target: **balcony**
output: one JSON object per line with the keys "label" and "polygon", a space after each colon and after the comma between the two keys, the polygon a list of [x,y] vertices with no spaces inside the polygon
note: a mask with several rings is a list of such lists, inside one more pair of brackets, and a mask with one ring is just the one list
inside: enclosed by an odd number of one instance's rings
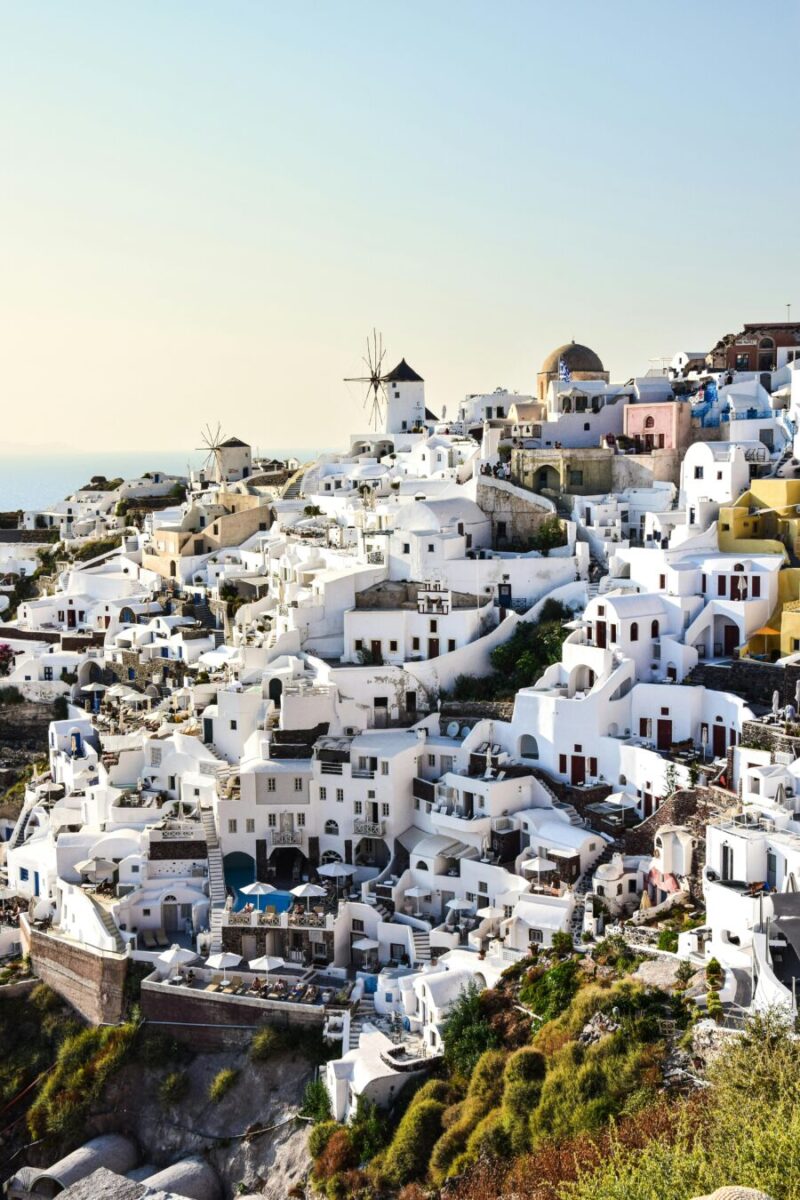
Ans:
{"label": "balcony", "polygon": [[371,837],[383,837],[384,831],[384,823],[381,821],[371,821],[360,819],[355,819],[353,828],[356,835]]}
{"label": "balcony", "polygon": [[412,790],[414,797],[424,801],[434,803],[436,795],[436,785],[432,782],[416,776],[413,781]]}
{"label": "balcony", "polygon": [[271,843],[275,846],[295,846],[302,845],[304,834],[304,830],[273,830],[271,834]]}

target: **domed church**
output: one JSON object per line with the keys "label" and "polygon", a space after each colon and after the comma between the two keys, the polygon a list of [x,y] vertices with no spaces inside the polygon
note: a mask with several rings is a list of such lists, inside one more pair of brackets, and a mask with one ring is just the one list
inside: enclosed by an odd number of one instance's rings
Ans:
{"label": "domed church", "polygon": [[600,357],[589,347],[572,341],[556,348],[546,357],[537,376],[537,398],[542,402],[546,401],[548,385],[551,381],[559,378],[561,362],[568,368],[571,381],[598,380],[609,381],[609,374],[604,368]]}

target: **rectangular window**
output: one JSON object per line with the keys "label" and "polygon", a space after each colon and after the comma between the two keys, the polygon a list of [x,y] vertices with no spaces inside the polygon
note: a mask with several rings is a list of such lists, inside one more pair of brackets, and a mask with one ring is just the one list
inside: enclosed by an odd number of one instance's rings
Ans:
{"label": "rectangular window", "polygon": [[569,484],[577,486],[582,486],[583,482],[583,470],[569,469]]}
{"label": "rectangular window", "polygon": [[542,944],[543,940],[543,934],[540,929],[532,928],[529,931],[529,944]]}
{"label": "rectangular window", "polygon": [[448,639],[448,651],[451,652],[455,651],[456,647],[456,639]]}
{"label": "rectangular window", "polygon": [[251,818],[246,818],[246,832],[250,834],[255,833],[255,820]]}
{"label": "rectangular window", "polygon": [[363,639],[356,639],[354,643],[354,647],[357,652],[363,649]]}
{"label": "rectangular window", "polygon": [[386,777],[389,773],[389,765],[388,761],[381,761],[381,774]]}
{"label": "rectangular window", "polygon": [[228,832],[231,834],[236,834],[237,830],[237,819],[228,819]]}
{"label": "rectangular window", "polygon": [[428,754],[427,757],[428,766],[435,767],[436,761],[436,756],[433,754]]}
{"label": "rectangular window", "polygon": [[268,828],[275,828],[277,824],[277,814],[270,812],[268,815]]}
{"label": "rectangular window", "polygon": [[427,546],[427,548],[429,553],[433,553],[435,548],[434,544],[430,542]]}
{"label": "rectangular window", "polygon": [[412,639],[412,651],[419,651],[420,647],[420,640],[417,636]]}
{"label": "rectangular window", "polygon": [[666,590],[666,574],[659,574],[659,590]]}
{"label": "rectangular window", "polygon": [[359,933],[364,931],[364,923],[362,919],[357,918],[353,918],[351,923],[351,927],[353,932],[359,932]]}
{"label": "rectangular window", "polygon": [[305,813],[299,813],[295,815],[298,828],[303,828],[305,825],[305,819],[306,821]]}
{"label": "rectangular window", "polygon": [[232,731],[236,731],[237,729],[237,721],[235,720],[231,720],[230,723],[230,730]]}
{"label": "rectangular window", "polygon": [[336,788],[336,801],[342,803],[344,798],[344,792],[342,788]]}
{"label": "rectangular window", "polygon": [[319,787],[319,796],[320,800],[326,800],[327,796],[327,787]]}
{"label": "rectangular window", "polygon": [[397,652],[398,648],[398,642],[395,640],[390,640],[389,645],[390,652]]}
{"label": "rectangular window", "polygon": [[753,576],[751,582],[752,598],[759,598],[761,594],[761,580],[759,576]]}
{"label": "rectangular window", "polygon": [[384,801],[381,805],[381,813],[383,817],[389,817],[390,813],[390,804]]}
{"label": "rectangular window", "polygon": [[297,776],[294,780],[294,791],[298,792],[302,791],[303,785],[302,778],[297,778]]}
{"label": "rectangular window", "polygon": [[694,480],[702,480],[704,476],[704,470],[703,466],[695,466],[694,471]]}
{"label": "rectangular window", "polygon": [[353,806],[355,815],[361,815],[363,810],[363,805],[361,801],[355,801]]}
{"label": "rectangular window", "polygon": [[726,577],[721,575],[717,578],[717,592],[718,596],[726,596]]}
{"label": "rectangular window", "polygon": [[429,629],[432,634],[438,632],[438,619],[431,619],[429,622]]}
{"label": "rectangular window", "polygon": [[566,774],[567,770],[567,756],[564,754],[559,754],[559,773]]}
{"label": "rectangular window", "polygon": [[404,543],[402,549],[402,554],[406,555],[410,554],[410,543]]}
{"label": "rectangular window", "polygon": [[479,881],[478,886],[478,890],[481,895],[488,895],[488,884],[484,881]]}
{"label": "rectangular window", "polygon": [[276,788],[276,781],[274,777],[269,777],[267,783],[267,788],[268,792],[275,792]]}

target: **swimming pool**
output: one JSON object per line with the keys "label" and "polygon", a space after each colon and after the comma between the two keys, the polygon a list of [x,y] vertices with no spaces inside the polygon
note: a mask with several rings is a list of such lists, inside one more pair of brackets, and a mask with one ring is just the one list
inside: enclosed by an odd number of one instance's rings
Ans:
{"label": "swimming pool", "polygon": [[251,903],[257,908],[263,910],[270,907],[279,912],[286,911],[295,900],[291,893],[282,891],[277,891],[266,896],[248,896],[241,893],[241,888],[253,882],[254,874],[252,867],[225,865],[225,886],[234,893],[235,899],[233,910],[240,911],[247,903]]}

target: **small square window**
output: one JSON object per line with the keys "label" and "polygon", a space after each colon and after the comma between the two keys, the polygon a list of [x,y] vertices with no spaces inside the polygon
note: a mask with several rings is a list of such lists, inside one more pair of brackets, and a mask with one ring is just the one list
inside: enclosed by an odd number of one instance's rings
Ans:
{"label": "small square window", "polygon": [[398,642],[395,640],[390,640],[389,645],[390,652],[397,652],[398,648]]}
{"label": "small square window", "polygon": [[230,723],[230,730],[233,731],[237,730],[237,721],[235,720],[231,720]]}

